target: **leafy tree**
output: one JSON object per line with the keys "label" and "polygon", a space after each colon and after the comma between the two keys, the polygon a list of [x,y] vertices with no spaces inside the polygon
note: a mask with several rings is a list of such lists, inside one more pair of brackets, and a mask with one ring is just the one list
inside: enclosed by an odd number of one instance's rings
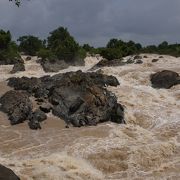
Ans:
{"label": "leafy tree", "polygon": [[168,47],[168,43],[169,42],[165,41],[163,42],[160,44],[159,44],[158,48],[163,49]]}
{"label": "leafy tree", "polygon": [[11,41],[11,35],[9,31],[6,32],[2,30],[0,30],[0,49],[2,50],[3,49],[7,49],[9,44]]}
{"label": "leafy tree", "polygon": [[11,64],[15,63],[18,58],[20,57],[18,53],[18,49],[16,43],[12,41],[11,40],[11,35],[10,31],[5,32],[4,30],[0,30],[0,64]]}
{"label": "leafy tree", "polygon": [[51,35],[48,38],[48,48],[61,60],[66,60],[70,61],[75,59],[74,58],[78,56],[78,52],[80,47],[79,46],[78,44],[70,34],[67,29],[67,28],[60,27],[49,34]]}
{"label": "leafy tree", "polygon": [[41,48],[37,54],[39,58],[40,56],[43,60],[47,59],[50,60],[57,59],[57,58],[53,53],[52,51],[46,48],[42,48],[42,50]]}
{"label": "leafy tree", "polygon": [[89,52],[93,50],[95,48],[93,47],[88,44],[85,44],[81,47],[87,52]]}
{"label": "leafy tree", "polygon": [[20,42],[19,49],[19,50],[24,52],[29,55],[36,55],[39,50],[44,47],[43,44],[43,43],[38,37],[32,36],[21,36],[23,37],[19,37],[18,41]]}
{"label": "leafy tree", "polygon": [[121,59],[122,57],[138,53],[142,48],[141,44],[137,44],[134,42],[133,41],[125,42],[121,40],[115,39],[111,39],[107,44],[106,48],[103,49],[100,54],[104,57],[110,60],[115,59]]}

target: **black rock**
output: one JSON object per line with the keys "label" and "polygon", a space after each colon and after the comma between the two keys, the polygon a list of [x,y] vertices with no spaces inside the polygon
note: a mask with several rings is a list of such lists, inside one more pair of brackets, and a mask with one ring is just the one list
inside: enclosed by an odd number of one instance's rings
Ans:
{"label": "black rock", "polygon": [[76,58],[74,59],[73,59],[69,61],[62,60],[56,59],[42,59],[40,62],[40,63],[42,66],[45,72],[57,72],[63,69],[65,69],[69,67],[70,66],[83,66],[85,64],[84,59]]}
{"label": "black rock", "polygon": [[32,59],[31,56],[27,56],[26,59],[26,61],[30,61]]}
{"label": "black rock", "polygon": [[126,62],[128,64],[133,64],[135,61],[133,59],[129,58]]}
{"label": "black rock", "polygon": [[49,103],[44,103],[40,106],[40,110],[46,113],[49,113],[51,111],[52,107]]}
{"label": "black rock", "polygon": [[[122,106],[117,103],[117,99],[114,94],[110,93],[105,87],[110,85],[111,86],[118,86],[119,84],[118,80],[114,76],[109,76],[95,72],[83,73],[82,71],[70,72],[62,74],[58,74],[51,77],[47,76],[40,78],[13,78],[9,79],[9,84],[16,89],[21,90],[25,90],[32,96],[37,96],[38,93],[38,99],[41,99],[45,102],[49,101],[53,106],[40,105],[40,109],[45,112],[49,112],[50,108],[52,108],[52,113],[57,116],[63,119],[67,124],[67,125],[71,124],[76,127],[95,125],[102,122],[108,121],[112,121],[118,123],[124,123],[124,110]],[[37,129],[41,128],[40,123],[41,119],[38,118],[42,116],[44,120],[45,119],[44,115],[38,111],[30,114],[29,119],[29,125],[31,129]]]}
{"label": "black rock", "polygon": [[8,114],[10,120],[12,125],[18,124],[23,122],[28,119],[27,118],[29,114],[32,110],[32,104],[26,92],[15,91],[11,90],[6,93],[0,98],[1,108],[2,111]]}
{"label": "black rock", "polygon": [[1,165],[0,166],[0,180],[20,180],[20,179],[12,170]]}
{"label": "black rock", "polygon": [[25,68],[24,63],[16,63],[16,65],[15,63],[11,72],[13,74],[21,71],[25,71]]}
{"label": "black rock", "polygon": [[142,59],[142,56],[136,55],[135,57],[134,55],[134,60],[141,59]]}
{"label": "black rock", "polygon": [[153,63],[159,61],[159,59],[153,59],[152,61]]}
{"label": "black rock", "polygon": [[143,64],[143,61],[141,59],[137,59],[139,60],[136,60],[135,64]]}
{"label": "black rock", "polygon": [[175,85],[180,84],[180,78],[178,73],[171,71],[167,70],[163,70],[163,71],[155,73],[156,74],[151,75],[150,79],[152,84],[152,87],[157,88],[164,88],[168,89]]}
{"label": "black rock", "polygon": [[123,63],[121,59],[117,59],[111,60],[103,59],[94,66],[89,70],[94,70],[98,68],[106,67],[121,66],[125,65],[124,61]]}
{"label": "black rock", "polygon": [[42,111],[39,109],[36,110],[30,114],[29,119],[31,121],[36,121],[41,122],[47,119],[47,115]]}
{"label": "black rock", "polygon": [[30,129],[34,130],[41,129],[40,122],[41,122],[47,119],[47,118],[46,114],[42,111],[38,109],[39,110],[37,110],[33,112],[29,115],[29,121],[28,126],[29,124]]}

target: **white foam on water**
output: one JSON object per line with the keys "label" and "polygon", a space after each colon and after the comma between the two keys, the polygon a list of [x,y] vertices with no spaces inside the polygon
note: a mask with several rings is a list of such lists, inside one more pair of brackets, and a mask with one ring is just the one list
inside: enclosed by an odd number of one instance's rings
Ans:
{"label": "white foam on water", "polygon": [[[180,58],[168,56],[164,56],[160,59],[159,55],[151,54],[146,54],[149,58],[143,58],[143,64],[132,64],[116,67],[105,67],[101,69],[103,73],[117,77],[120,82],[120,86],[107,88],[117,96],[119,102],[125,107],[125,113],[126,125],[119,125],[112,123],[101,124],[95,127],[65,130],[59,129],[56,124],[52,129],[43,128],[42,131],[34,132],[24,129],[20,126],[16,129],[4,126],[0,127],[1,143],[1,155],[0,162],[14,170],[19,175],[25,179],[41,180],[82,179],[165,179],[180,179],[179,169],[180,165],[180,85],[175,86],[170,89],[152,89],[149,77],[153,73],[165,69],[172,70],[180,73]],[[8,73],[13,66],[8,66],[0,67],[1,80],[5,80],[9,77],[34,76],[38,77],[49,74],[52,75],[56,73],[45,73],[34,57],[33,61],[25,62],[26,71],[12,75]],[[70,67],[59,72],[77,71],[78,70],[86,71],[95,65],[102,57],[86,57],[85,66],[77,67]],[[159,61],[152,63],[152,59],[159,58]],[[17,146],[16,150],[11,149],[15,146]],[[125,61],[130,57],[127,57],[123,59]],[[12,138],[9,133],[13,133]],[[11,140],[16,137],[16,141]]]}

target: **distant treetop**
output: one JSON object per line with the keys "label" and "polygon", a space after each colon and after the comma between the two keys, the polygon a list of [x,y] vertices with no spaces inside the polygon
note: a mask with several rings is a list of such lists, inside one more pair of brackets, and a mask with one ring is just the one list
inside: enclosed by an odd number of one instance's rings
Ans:
{"label": "distant treetop", "polygon": [[14,1],[17,6],[19,7],[20,5],[21,0],[8,0],[10,1]]}

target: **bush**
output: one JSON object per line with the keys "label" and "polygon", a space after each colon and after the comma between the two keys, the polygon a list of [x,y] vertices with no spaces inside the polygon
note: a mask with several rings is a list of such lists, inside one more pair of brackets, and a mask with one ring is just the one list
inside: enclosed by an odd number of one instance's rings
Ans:
{"label": "bush", "polygon": [[70,34],[66,28],[60,27],[49,34],[51,35],[48,38],[48,48],[61,60],[72,61],[78,54],[78,52],[80,48],[78,44]]}
{"label": "bush", "polygon": [[19,55],[17,46],[15,42],[11,41],[11,33],[8,31],[6,32],[2,30],[0,30],[0,62],[1,60],[0,64],[13,64],[17,62],[20,57],[20,55]]}
{"label": "bush", "polygon": [[133,41],[125,42],[121,40],[115,39],[111,39],[107,44],[106,48],[102,49],[100,53],[103,57],[109,60],[118,59],[122,58],[122,57],[135,54],[139,52],[142,48],[141,44],[137,44],[134,42]]}
{"label": "bush", "polygon": [[33,56],[37,55],[37,52],[44,46],[42,41],[37,37],[33,36],[23,36],[19,38],[18,41],[20,42],[19,49],[19,50],[24,52],[29,55]]}
{"label": "bush", "polygon": [[48,59],[50,60],[58,58],[53,54],[54,53],[50,50],[45,48],[42,49],[41,48],[37,54],[39,58],[40,56],[43,60]]}
{"label": "bush", "polygon": [[9,44],[11,41],[11,35],[9,31],[6,32],[2,30],[0,30],[0,50],[3,50],[8,48]]}
{"label": "bush", "polygon": [[121,50],[113,48],[104,48],[101,52],[100,54],[102,54],[100,55],[109,60],[119,59],[122,58]]}

